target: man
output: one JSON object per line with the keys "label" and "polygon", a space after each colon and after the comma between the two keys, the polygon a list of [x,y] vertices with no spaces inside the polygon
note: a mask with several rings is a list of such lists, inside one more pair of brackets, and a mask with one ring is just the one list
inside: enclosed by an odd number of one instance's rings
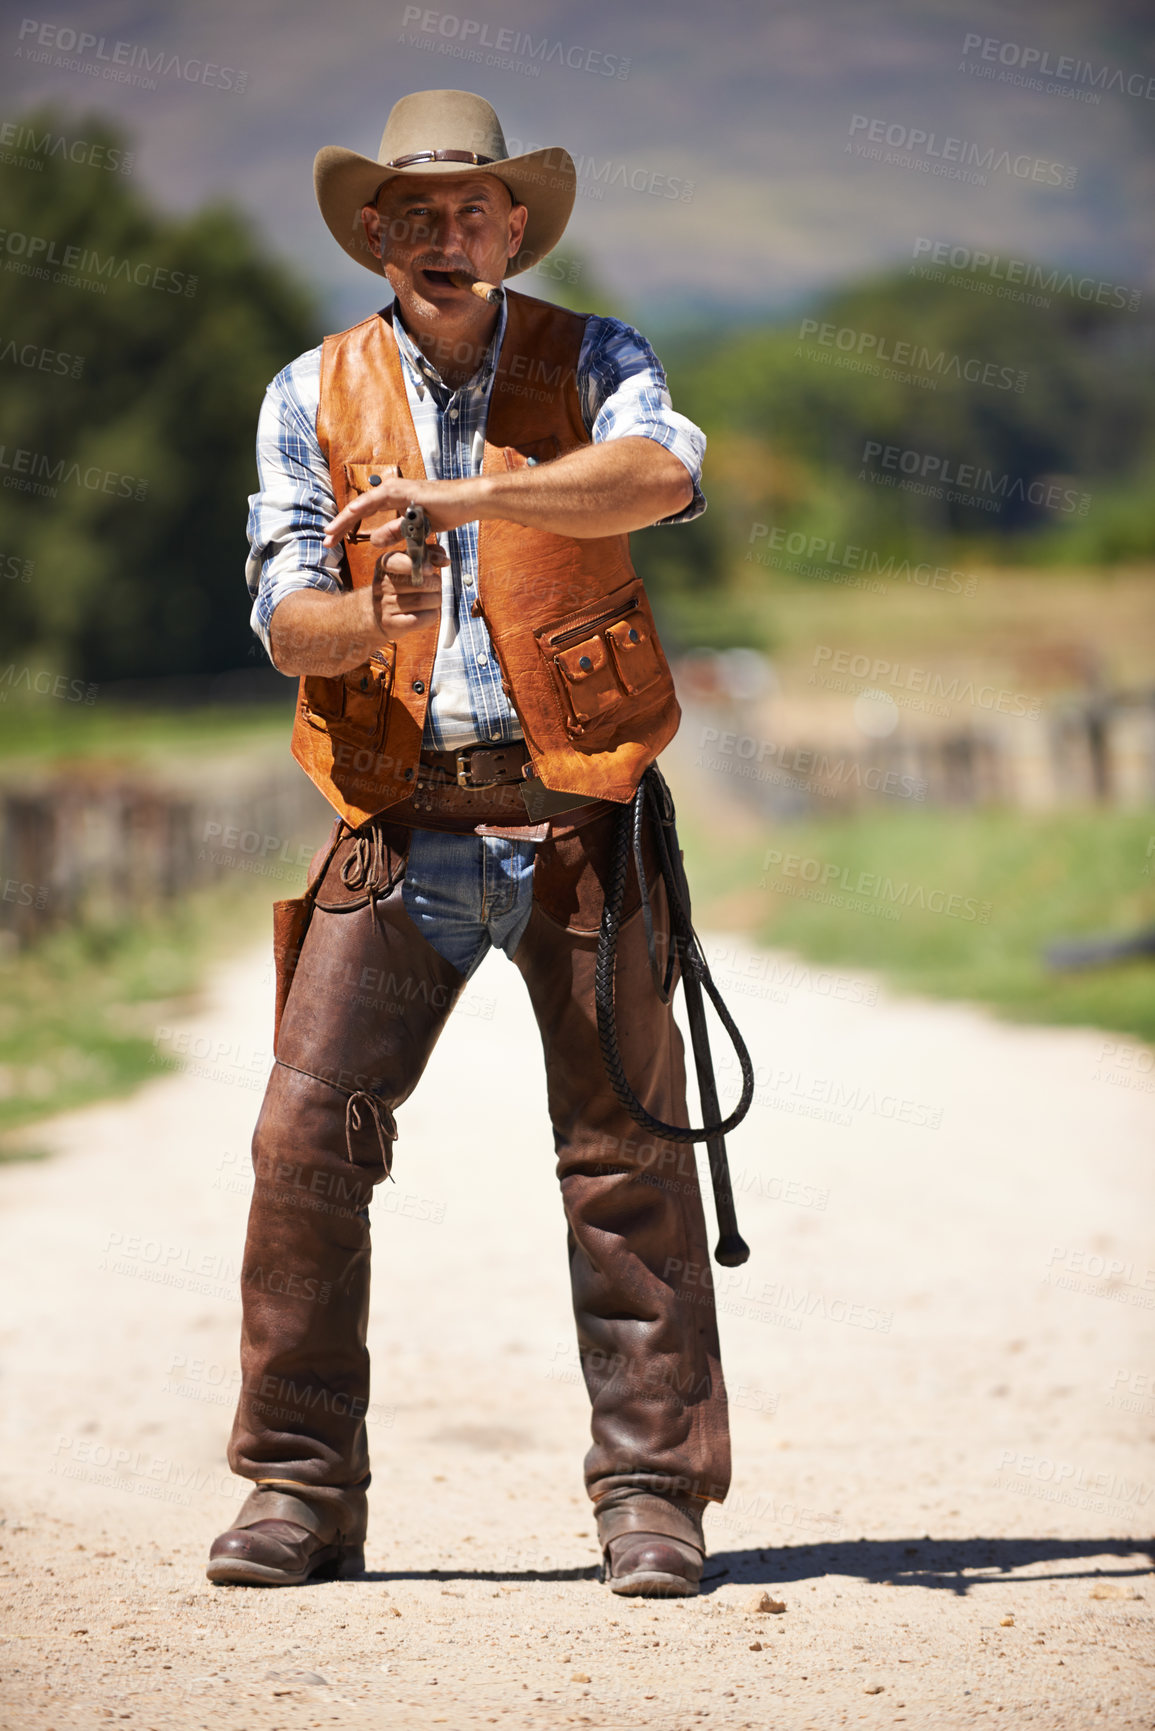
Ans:
{"label": "man", "polygon": [[[672,409],[658,360],[634,330],[510,293],[477,294],[541,260],[561,239],[576,191],[572,159],[560,149],[509,158],[493,108],[468,92],[430,91],[406,97],[391,110],[377,161],[329,147],[315,161],[317,201],[335,239],[394,289],[392,305],[294,362],[269,386],[258,433],[260,491],[251,502],[253,623],[279,670],[302,676],[292,750],[339,813],[332,840],[313,863],[306,897],[275,909],[279,978],[275,1062],[254,1140],[255,1183],[243,1268],[242,1390],[228,1455],[234,1471],[256,1482],[233,1528],[213,1543],[208,1574],[217,1583],[285,1585],[363,1566],[367,1483],[369,1195],[391,1169],[395,1110],[414,1089],[453,1004],[489,947],[499,945],[524,974],[541,1032],[593,1441],[584,1466],[611,1588],[617,1593],[683,1596],[699,1590],[704,1504],[724,1497],[730,1476],[727,1413],[711,1294],[684,1277],[709,1259],[693,1162],[639,1132],[611,1089],[598,1051],[593,962],[617,814],[677,727],[678,706],[645,593],[628,560],[629,531],[697,516],[703,435]],[[687,1124],[681,1039],[652,977],[636,874],[631,871],[616,964],[623,1065],[638,1096],[667,1123]],[[525,1055],[514,1050],[489,1099],[470,1102],[482,1157],[498,1160],[502,1092],[517,1086]],[[418,572],[405,551],[403,512],[421,506],[434,535]],[[665,925],[661,884],[650,892],[656,929]]]}

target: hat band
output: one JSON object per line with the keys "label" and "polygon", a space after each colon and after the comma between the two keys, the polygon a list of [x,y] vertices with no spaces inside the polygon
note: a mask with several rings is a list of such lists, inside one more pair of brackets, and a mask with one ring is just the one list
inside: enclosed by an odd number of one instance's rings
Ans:
{"label": "hat band", "polygon": [[487,165],[499,160],[475,152],[450,149],[439,149],[408,154],[394,159],[382,165],[390,168],[399,169],[423,162],[460,162],[475,165]]}

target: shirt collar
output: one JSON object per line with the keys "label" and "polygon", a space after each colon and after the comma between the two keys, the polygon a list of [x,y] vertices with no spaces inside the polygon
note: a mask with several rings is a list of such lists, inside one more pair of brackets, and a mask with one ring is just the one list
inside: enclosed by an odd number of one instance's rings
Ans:
{"label": "shirt collar", "polygon": [[[455,394],[454,389],[446,384],[436,369],[417,346],[404,326],[396,299],[388,311],[402,360],[421,399],[428,388],[439,405]],[[503,294],[494,334],[478,369],[460,390],[471,392],[483,392],[489,388],[498,360],[507,322],[508,302]]]}

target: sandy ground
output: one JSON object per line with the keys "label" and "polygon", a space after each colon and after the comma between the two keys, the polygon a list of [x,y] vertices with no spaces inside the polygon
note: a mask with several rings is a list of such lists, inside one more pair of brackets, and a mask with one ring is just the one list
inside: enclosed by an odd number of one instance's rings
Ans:
{"label": "sandy ground", "polygon": [[[1135,1727],[1155,1724],[1152,1558],[1155,1262],[1149,1237],[1155,1090],[1148,1054],[1108,1035],[1003,1027],[979,1012],[889,997],[868,977],[818,971],[719,935],[709,947],[759,1063],[758,1102],[730,1148],[751,1263],[718,1279],[737,1468],[730,1500],[711,1514],[707,1591],[690,1602],[621,1601],[597,1582],[594,1534],[580,1474],[586,1435],[536,1034],[517,972],[498,956],[484,964],[401,1123],[395,1182],[375,1202],[373,1483],[367,1579],[272,1592],[209,1586],[204,1554],[243,1494],[223,1458],[236,1381],[237,1276],[248,1190],[248,1142],[268,1061],[271,981],[263,947],[221,969],[199,1015],[158,1036],[161,1050],[184,1049],[189,1066],[132,1097],[55,1120],[37,1133],[50,1158],[0,1172],[4,1225],[0,1307],[4,1418],[0,1725],[49,1731],[115,1721],[135,1728],[365,1726],[827,1727],[852,1725]],[[518,1051],[525,1085],[500,1108],[495,1081]],[[786,1610],[752,1610],[763,1589]]]}

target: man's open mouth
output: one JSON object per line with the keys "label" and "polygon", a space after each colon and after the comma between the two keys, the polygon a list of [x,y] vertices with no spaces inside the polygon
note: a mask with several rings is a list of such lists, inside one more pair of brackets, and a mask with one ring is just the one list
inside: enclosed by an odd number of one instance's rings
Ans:
{"label": "man's open mouth", "polygon": [[451,288],[456,286],[453,279],[455,274],[448,271],[441,270],[423,269],[422,276],[433,286],[441,288]]}

